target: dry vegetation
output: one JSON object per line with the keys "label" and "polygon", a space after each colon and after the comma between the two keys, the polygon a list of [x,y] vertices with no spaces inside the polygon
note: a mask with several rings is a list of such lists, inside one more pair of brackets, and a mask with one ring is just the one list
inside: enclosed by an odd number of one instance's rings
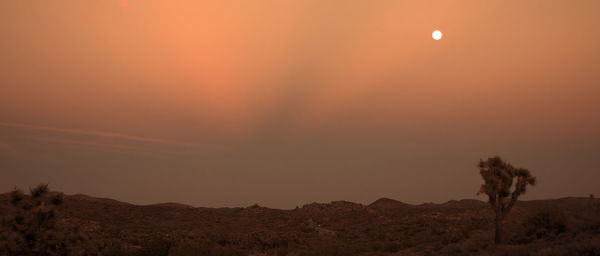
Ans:
{"label": "dry vegetation", "polygon": [[[443,204],[410,205],[389,199],[381,199],[367,206],[343,201],[332,202],[326,204],[314,203],[292,210],[281,210],[262,207],[256,205],[244,208],[198,208],[177,204],[166,204],[139,206],[108,199],[95,198],[83,195],[64,196],[62,204],[56,211],[56,218],[51,230],[55,237],[76,246],[77,250],[69,250],[67,254],[80,255],[298,255],[541,255],[600,255],[600,204],[597,199],[581,198],[518,202],[505,220],[505,245],[494,245],[493,230],[494,213],[487,202],[472,200],[450,201]],[[9,193],[0,195],[0,208],[4,221],[0,235],[0,255],[9,254],[11,231],[8,224],[13,216]],[[81,234],[74,238],[71,234]]]}

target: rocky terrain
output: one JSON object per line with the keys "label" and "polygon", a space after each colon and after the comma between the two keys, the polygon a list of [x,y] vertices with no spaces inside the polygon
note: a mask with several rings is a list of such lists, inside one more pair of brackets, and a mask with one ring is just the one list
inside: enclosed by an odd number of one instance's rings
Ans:
{"label": "rocky terrain", "polygon": [[[568,198],[519,202],[510,214],[505,225],[506,245],[493,245],[493,214],[487,202],[475,200],[450,201],[442,204],[430,204],[412,205],[385,198],[380,199],[368,205],[364,205],[343,201],[327,203],[313,203],[291,210],[270,209],[258,205],[236,208],[211,208],[195,207],[174,203],[147,205],[135,205],[114,200],[77,194],[66,196],[59,212],[59,226],[70,232],[76,232],[86,239],[85,246],[88,253],[99,255],[441,255],[600,255],[600,203],[586,198]],[[0,214],[8,215],[9,195],[4,193],[0,197]]]}

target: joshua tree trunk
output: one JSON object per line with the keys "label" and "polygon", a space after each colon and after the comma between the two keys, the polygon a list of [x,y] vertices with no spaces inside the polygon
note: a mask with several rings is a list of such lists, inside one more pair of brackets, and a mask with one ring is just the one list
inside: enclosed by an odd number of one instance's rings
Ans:
{"label": "joshua tree trunk", "polygon": [[502,232],[503,218],[502,213],[496,213],[495,224],[495,243],[497,244],[501,244],[502,242]]}

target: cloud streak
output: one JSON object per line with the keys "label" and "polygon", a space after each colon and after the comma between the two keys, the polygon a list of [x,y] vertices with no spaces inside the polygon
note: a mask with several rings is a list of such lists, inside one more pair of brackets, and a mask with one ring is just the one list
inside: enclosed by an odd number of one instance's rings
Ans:
{"label": "cloud streak", "polygon": [[192,144],[168,140],[154,138],[135,136],[109,132],[72,129],[52,127],[23,124],[14,123],[0,122],[0,126],[24,129],[43,131],[57,132],[61,133],[79,135],[84,135],[96,137],[114,138],[137,142],[152,143],[163,144],[168,145],[189,146]]}
{"label": "cloud streak", "polygon": [[[51,143],[56,144],[60,144],[78,147],[92,148],[96,150],[100,150],[108,152],[125,153],[123,154],[136,153],[144,153],[177,154],[182,152],[174,150],[170,150],[163,148],[149,148],[141,146],[123,145],[107,143],[100,143],[84,141],[64,139],[60,138],[43,137],[35,136],[19,136],[19,138],[41,142]],[[0,148],[1,150],[1,143]]]}

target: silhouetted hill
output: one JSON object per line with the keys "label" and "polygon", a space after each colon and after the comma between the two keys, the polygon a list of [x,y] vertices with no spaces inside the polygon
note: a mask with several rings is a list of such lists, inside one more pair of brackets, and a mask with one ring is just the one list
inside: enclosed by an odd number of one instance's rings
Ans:
{"label": "silhouetted hill", "polygon": [[73,195],[66,195],[65,198],[66,199],[70,201],[86,201],[91,203],[102,204],[107,204],[126,205],[132,205],[132,204],[108,198],[104,198],[92,197],[87,195],[81,194],[75,194]]}
{"label": "silhouetted hill", "polygon": [[442,207],[447,207],[466,208],[476,208],[487,207],[488,203],[483,201],[471,199],[464,199],[459,201],[455,200],[451,200],[445,203],[441,204]]}
{"label": "silhouetted hill", "polygon": [[151,207],[156,207],[173,208],[194,208],[194,207],[189,205],[178,203],[169,202],[167,203],[162,203],[146,205],[144,206]]}
{"label": "silhouetted hill", "polygon": [[378,209],[404,209],[413,206],[413,205],[408,204],[395,200],[387,198],[381,198],[368,205],[369,208]]}

